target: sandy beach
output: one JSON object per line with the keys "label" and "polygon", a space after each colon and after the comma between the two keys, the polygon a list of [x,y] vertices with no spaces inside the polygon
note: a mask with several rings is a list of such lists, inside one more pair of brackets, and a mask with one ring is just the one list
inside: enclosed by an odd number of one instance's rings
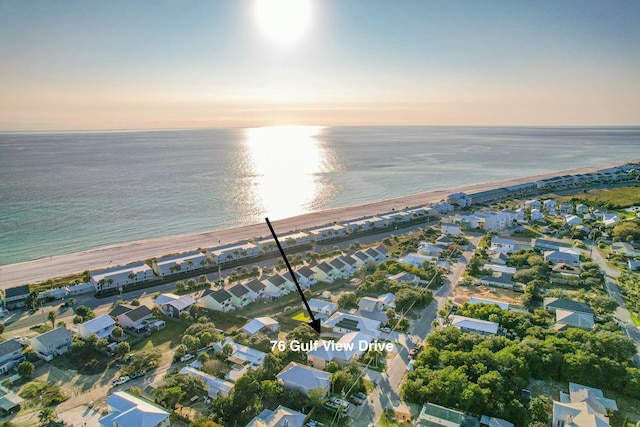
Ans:
{"label": "sandy beach", "polygon": [[[79,272],[126,264],[168,254],[192,251],[198,248],[208,248],[260,236],[269,236],[269,230],[265,222],[247,226],[192,234],[165,237],[108,246],[76,253],[62,255],[20,263],[0,266],[0,288],[4,289],[22,284],[42,282],[48,279]],[[586,173],[631,162],[640,162],[640,158],[626,161],[579,168],[520,178],[469,185],[462,187],[443,189],[353,206],[323,210],[272,222],[275,232],[282,233],[385,212],[395,209],[418,206],[443,200],[449,194],[456,192],[470,193],[529,182],[561,175]]]}

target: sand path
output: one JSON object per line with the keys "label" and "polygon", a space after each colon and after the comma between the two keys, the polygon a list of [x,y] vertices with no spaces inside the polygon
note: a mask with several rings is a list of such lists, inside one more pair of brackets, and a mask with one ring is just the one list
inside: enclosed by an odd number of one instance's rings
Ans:
{"label": "sand path", "polygon": [[[0,266],[0,288],[4,289],[28,283],[34,283],[69,274],[112,266],[123,265],[139,260],[143,260],[168,254],[185,252],[222,245],[260,236],[270,235],[266,222],[241,227],[190,234],[151,239],[108,246],[76,253],[62,255],[20,263]],[[461,191],[469,193],[530,182],[561,175],[587,173],[632,162],[640,162],[640,159],[579,168],[507,180],[482,183],[447,189],[438,190],[353,206],[318,211],[271,222],[277,234],[351,219],[386,212],[392,209],[402,209],[437,202],[446,198],[448,194]]]}

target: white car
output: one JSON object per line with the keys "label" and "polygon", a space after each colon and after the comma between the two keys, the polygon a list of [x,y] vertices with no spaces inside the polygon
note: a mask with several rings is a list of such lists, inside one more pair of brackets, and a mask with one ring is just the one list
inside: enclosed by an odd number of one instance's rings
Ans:
{"label": "white car", "polygon": [[190,360],[194,358],[195,356],[192,354],[186,354],[180,358],[181,363],[182,362],[185,362]]}
{"label": "white car", "polygon": [[122,376],[116,380],[113,381],[112,384],[114,386],[120,385],[125,383],[129,381],[131,377],[127,376]]}

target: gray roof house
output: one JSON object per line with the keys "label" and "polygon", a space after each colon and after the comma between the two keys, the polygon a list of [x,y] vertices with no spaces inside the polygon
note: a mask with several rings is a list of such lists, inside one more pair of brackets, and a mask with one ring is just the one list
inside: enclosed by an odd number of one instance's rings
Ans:
{"label": "gray roof house", "polygon": [[22,351],[22,347],[15,338],[0,343],[0,374],[7,372],[11,369],[19,364],[24,358]]}
{"label": "gray roof house", "polygon": [[545,309],[553,313],[555,313],[558,309],[590,314],[593,316],[594,312],[588,304],[580,302],[552,297],[546,297],[543,301],[543,305]]}
{"label": "gray roof house", "polygon": [[4,304],[6,309],[11,309],[23,307],[26,305],[26,301],[30,293],[28,285],[23,285],[19,286],[5,289],[4,294]]}
{"label": "gray roof house", "polygon": [[276,375],[277,382],[284,387],[298,390],[307,395],[311,389],[320,388],[328,391],[329,390],[331,374],[327,372],[307,366],[299,364],[291,361],[280,373]]}
{"label": "gray roof house", "polygon": [[60,327],[37,336],[30,339],[30,343],[35,353],[42,359],[46,361],[50,361],[56,356],[66,353],[71,348],[72,340],[72,333],[64,327]]}

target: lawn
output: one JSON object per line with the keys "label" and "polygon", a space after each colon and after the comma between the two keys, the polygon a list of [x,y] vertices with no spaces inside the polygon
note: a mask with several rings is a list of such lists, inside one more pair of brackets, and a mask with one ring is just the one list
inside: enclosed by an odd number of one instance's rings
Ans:
{"label": "lawn", "polygon": [[308,313],[302,310],[298,312],[294,315],[290,317],[294,320],[295,320],[306,323],[310,321],[310,316],[309,318]]}
{"label": "lawn", "polygon": [[630,311],[630,315],[633,322],[636,326],[640,326],[640,317],[636,316],[633,312]]}
{"label": "lawn", "polygon": [[622,207],[627,207],[640,204],[640,186],[628,186],[626,187],[619,187],[604,189],[597,189],[589,190],[585,193],[577,193],[573,195],[558,197],[558,200],[562,202],[571,200],[573,198],[578,198],[603,203],[609,201],[613,204]]}
{"label": "lawn", "polygon": [[181,343],[182,337],[187,327],[187,325],[181,323],[170,319],[166,319],[166,326],[161,330],[153,332],[151,336],[132,346],[131,350],[143,350],[147,349],[158,348],[163,352],[165,352]]}

